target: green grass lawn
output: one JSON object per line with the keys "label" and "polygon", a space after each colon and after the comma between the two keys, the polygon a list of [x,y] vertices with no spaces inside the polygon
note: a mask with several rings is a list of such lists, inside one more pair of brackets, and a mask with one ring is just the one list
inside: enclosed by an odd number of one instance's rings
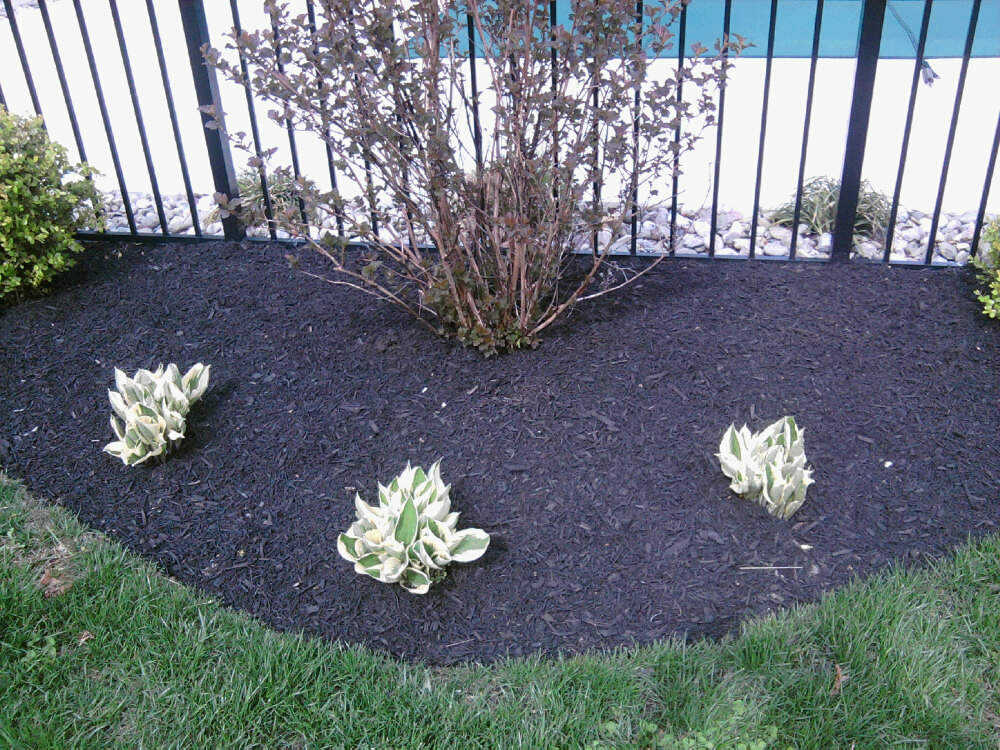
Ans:
{"label": "green grass lawn", "polygon": [[999,748],[1000,739],[1000,538],[993,536],[958,550],[953,558],[922,572],[896,571],[837,592],[820,603],[747,624],[741,637],[693,644],[669,643],[606,655],[556,660],[526,659],[484,667],[436,669],[394,661],[363,648],[276,633],[163,576],[154,567],[79,524],[68,512],[39,502],[0,473],[0,747],[151,747],[456,747],[728,747],[875,748]]}

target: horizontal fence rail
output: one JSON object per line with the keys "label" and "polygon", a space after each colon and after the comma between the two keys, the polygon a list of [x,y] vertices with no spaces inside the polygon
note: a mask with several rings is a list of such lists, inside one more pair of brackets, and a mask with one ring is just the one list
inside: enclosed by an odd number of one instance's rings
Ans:
{"label": "horizontal fence rail", "polygon": [[[732,98],[740,84],[740,61],[717,97],[715,138],[700,147],[710,149],[708,190],[697,214],[692,212],[686,173],[669,176],[661,191],[667,198],[657,214],[661,243],[651,252],[643,234],[651,220],[636,188],[623,254],[717,258],[846,261],[852,256],[905,265],[952,265],[974,257],[987,222],[1000,142],[1000,101],[995,125],[979,147],[986,176],[970,203],[958,254],[944,210],[947,187],[969,179],[954,172],[972,59],[1000,60],[1000,0],[865,0],[853,27],[843,25],[844,4],[819,0],[693,0],[675,19],[676,65],[682,64],[691,44],[727,38],[749,24],[759,36],[747,58],[762,57],[762,94],[749,112]],[[259,2],[207,3],[203,0],[129,0],[37,0],[37,8],[15,8],[13,0],[0,0],[0,29],[12,43],[11,64],[0,68],[0,104],[22,114],[42,115],[51,134],[57,120],[68,124],[67,136],[81,159],[99,163],[118,187],[104,212],[119,217],[119,231],[80,232],[81,240],[126,239],[131,241],[240,240],[249,235],[237,216],[211,212],[214,193],[238,198],[241,181],[259,188],[264,217],[254,239],[291,240],[275,227],[275,179],[262,165],[248,171],[236,170],[233,145],[201,106],[222,114],[227,101],[224,86],[201,56],[202,45],[223,46],[222,32],[255,27],[240,11],[261,13]],[[907,173],[921,101],[937,76],[925,55],[940,57],[944,42],[933,34],[934,23],[947,23],[949,38],[961,35],[960,65],[954,87],[934,201],[926,207],[919,239],[901,199],[913,180]],[[886,55],[913,60],[901,132],[890,150],[897,155],[885,223],[866,248],[854,232],[867,159],[875,132],[888,126],[871,118]],[[847,125],[833,227],[809,240],[799,226],[809,220],[807,204],[813,158],[838,146],[816,140],[817,106],[828,94],[823,61],[849,55],[854,59],[853,88],[843,112]],[[269,143],[261,126],[261,102],[246,90],[227,103],[249,122],[250,142],[258,160],[274,146],[290,156],[290,173],[297,179],[324,180],[334,190],[346,183],[326,145],[325,159],[305,158],[297,129],[279,115],[275,120],[284,132],[284,143]],[[787,126],[788,115],[774,103],[791,92],[780,88],[778,67],[791,57],[778,29],[784,12],[795,17],[803,64],[808,59],[800,140],[773,156],[776,125]],[[753,156],[746,174],[749,217],[725,206],[721,197],[737,154],[727,140],[734,131],[759,124],[759,136],[744,152]],[[789,193],[790,229],[784,246],[763,207],[766,177],[781,170],[796,174]],[[464,46],[471,88],[471,149],[478,174],[484,169],[476,43],[470,17]],[[569,0],[548,0],[545,11],[552,26],[568,22]],[[296,0],[314,33],[323,8],[312,0]],[[335,215],[320,230],[345,238],[344,215]],[[164,195],[165,173],[178,174],[176,196]],[[169,124],[169,139],[154,138],[149,128]],[[602,182],[592,184],[592,200],[602,206]],[[598,251],[598,232],[578,251]],[[997,98],[997,89],[976,92],[976,99]],[[636,1],[636,23],[643,24],[643,0]],[[713,34],[713,39],[692,39],[692,29]],[[148,198],[131,191],[137,183],[149,188]],[[42,87],[40,81],[53,74],[58,86]],[[684,122],[674,132],[674,144],[681,145]],[[195,116],[202,126],[196,138],[190,135]],[[305,222],[307,209],[300,197],[297,210]],[[37,26],[43,42],[28,44]],[[857,35],[853,47],[843,41],[851,32]],[[243,76],[252,74],[240,55]],[[103,44],[94,49],[97,27]],[[691,237],[700,225],[705,238]],[[632,122],[638,138],[642,123]],[[643,92],[637,88],[636,112]]]}

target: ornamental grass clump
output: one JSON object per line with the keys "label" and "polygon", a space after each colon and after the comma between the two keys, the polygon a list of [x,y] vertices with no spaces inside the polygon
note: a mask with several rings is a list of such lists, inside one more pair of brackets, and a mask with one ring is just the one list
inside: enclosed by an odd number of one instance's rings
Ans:
{"label": "ornamental grass clump", "polygon": [[374,507],[366,505],[356,493],[355,503],[357,518],[349,530],[338,537],[338,551],[343,558],[354,563],[355,573],[370,576],[384,583],[398,583],[412,594],[426,594],[432,583],[446,576],[446,567],[452,562],[471,562],[482,556],[488,547],[490,536],[480,529],[457,530],[459,513],[450,511],[449,486],[441,481],[439,460],[425,473],[421,467],[411,468],[408,461],[406,469],[387,486],[379,485],[379,505]]}
{"label": "ornamental grass clump", "polygon": [[[637,211],[636,196],[658,178],[666,184],[679,168],[679,159],[715,121],[716,95],[744,41],[736,35],[717,42],[714,55],[695,43],[691,57],[653,77],[651,63],[670,52],[674,24],[687,2],[647,3],[638,19],[634,0],[576,0],[567,25],[551,24],[548,0],[323,0],[312,14],[293,15],[285,3],[266,0],[271,25],[263,31],[232,31],[226,51],[204,47],[207,63],[272,105],[271,117],[288,128],[314,133],[329,149],[337,180],[327,193],[299,183],[306,216],[336,216],[344,236],[302,221],[302,212],[288,211],[275,218],[280,227],[327,257],[335,274],[326,280],[353,286],[401,306],[436,333],[476,346],[485,355],[537,344],[542,331],[584,297],[623,226]],[[574,254],[574,235],[605,230],[608,242],[585,260]],[[251,156],[247,163],[256,170],[270,154],[259,153],[244,132],[228,136]],[[361,257],[345,252],[349,242],[363,242],[370,250]],[[226,128],[222,114],[207,106],[211,127]],[[603,209],[602,198],[619,208],[610,218]],[[216,195],[223,210],[233,197]],[[478,77],[475,95],[470,82],[474,70]],[[584,264],[569,273],[574,258]]]}
{"label": "ornamental grass clump", "polygon": [[[265,172],[263,183],[261,169],[244,169],[236,176],[240,195],[239,199],[228,202],[226,214],[235,213],[246,226],[267,226],[267,214],[269,207],[273,218],[300,210],[299,195],[303,190],[315,192],[315,184],[304,178],[296,179],[289,169],[280,167],[271,172]],[[223,218],[223,212],[215,207],[206,218],[206,223],[217,222]],[[267,187],[266,195],[264,189],[265,183]],[[312,222],[315,217],[309,217]]]}
{"label": "ornamental grass clump", "polygon": [[758,433],[752,433],[745,424],[738,432],[732,424],[723,436],[717,456],[724,474],[731,479],[730,489],[745,498],[761,503],[770,514],[788,520],[804,503],[807,489],[814,481],[811,477],[812,471],[806,468],[803,433],[797,426],[793,417],[787,415]]}
{"label": "ornamental grass clump", "polygon": [[[802,186],[799,222],[805,224],[814,234],[833,233],[835,226],[840,194],[840,181],[829,177],[813,177]],[[855,215],[854,234],[856,242],[859,238],[879,239],[884,235],[890,212],[890,204],[887,197],[873,188],[867,180],[862,180],[859,190],[857,210]],[[795,198],[776,209],[771,216],[772,223],[792,227],[795,210]]]}
{"label": "ornamental grass clump", "polygon": [[120,459],[128,466],[140,464],[152,458],[162,458],[171,450],[175,449],[183,438],[186,430],[186,417],[193,403],[199,399],[208,388],[210,367],[197,363],[183,377],[176,365],[172,363],[165,368],[161,365],[155,372],[140,368],[132,379],[119,369],[115,368],[116,391],[109,390],[108,394],[113,411],[110,422],[118,439],[104,447],[104,451]]}

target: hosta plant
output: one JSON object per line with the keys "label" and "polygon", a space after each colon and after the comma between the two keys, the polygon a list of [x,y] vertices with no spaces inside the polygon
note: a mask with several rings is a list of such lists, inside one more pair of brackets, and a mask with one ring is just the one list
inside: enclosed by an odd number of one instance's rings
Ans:
{"label": "hosta plant", "polygon": [[379,504],[373,507],[363,502],[359,494],[355,499],[357,518],[348,531],[338,537],[338,550],[341,556],[354,564],[355,572],[372,577],[384,583],[398,583],[412,594],[425,594],[432,583],[444,577],[449,562],[473,562],[485,552],[489,543],[489,535],[480,529],[456,530],[459,514],[450,511],[449,486],[442,483],[439,460],[425,473],[421,467],[412,468],[408,462],[406,469],[387,486],[379,485]]}
{"label": "hosta plant", "polygon": [[803,433],[797,426],[793,417],[786,416],[759,432],[753,434],[745,425],[738,431],[733,424],[727,429],[721,441],[718,455],[723,473],[732,480],[730,486],[734,492],[748,499],[761,503],[771,514],[787,520],[799,509],[804,502],[808,486],[814,482],[811,470],[805,468],[806,462]]}
{"label": "hosta plant", "polygon": [[104,451],[120,459],[127,465],[135,465],[156,457],[162,458],[179,444],[185,433],[187,416],[192,404],[202,396],[208,387],[210,367],[198,363],[182,376],[177,366],[171,362],[165,369],[162,365],[155,371],[140,369],[132,379],[119,369],[115,369],[116,391],[109,390],[108,395],[114,413],[109,421],[118,439],[105,446]]}

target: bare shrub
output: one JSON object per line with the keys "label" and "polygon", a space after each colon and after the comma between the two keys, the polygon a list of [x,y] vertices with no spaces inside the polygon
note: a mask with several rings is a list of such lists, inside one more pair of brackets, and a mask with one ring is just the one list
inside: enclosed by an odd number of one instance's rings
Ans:
{"label": "bare shrub", "polygon": [[[533,0],[319,0],[316,19],[290,15],[285,4],[268,1],[272,29],[231,34],[227,48],[242,54],[250,73],[245,79],[238,62],[216,49],[203,49],[207,62],[275,106],[271,118],[319,136],[330,149],[341,188],[324,193],[303,184],[299,194],[308,207],[337,217],[346,230],[344,236],[321,233],[301,220],[302,212],[288,211],[276,217],[278,224],[328,257],[336,273],[329,281],[355,286],[399,304],[437,333],[473,344],[487,355],[537,343],[540,332],[581,299],[610,252],[610,240],[589,258],[586,271],[567,280],[573,235],[608,229],[612,238],[632,215],[638,190],[678,169],[678,159],[714,121],[714,96],[744,41],[738,37],[716,43],[714,56],[696,44],[689,59],[658,81],[649,76],[651,60],[671,48],[672,27],[683,3],[648,4],[639,20],[632,0],[578,0],[573,3],[570,28],[550,23],[548,2]],[[257,169],[267,154],[255,154],[243,134],[230,134]],[[362,264],[350,263],[345,251],[348,242],[368,243]],[[472,96],[468,44],[474,42],[479,93]],[[619,206],[609,219],[592,190]]]}

